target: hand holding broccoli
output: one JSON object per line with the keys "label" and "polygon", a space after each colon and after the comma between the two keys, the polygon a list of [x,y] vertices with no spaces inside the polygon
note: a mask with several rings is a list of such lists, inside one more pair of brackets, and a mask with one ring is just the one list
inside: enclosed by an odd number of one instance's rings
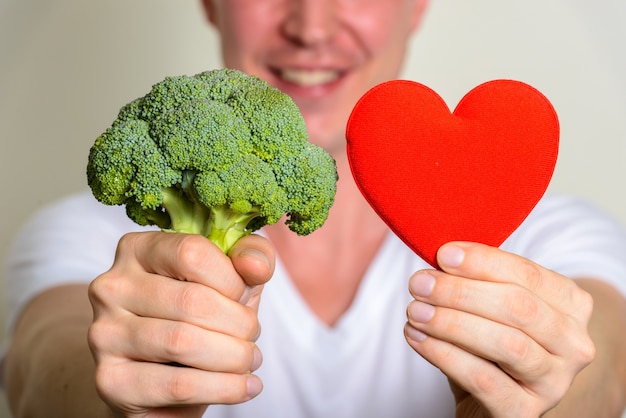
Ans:
{"label": "hand holding broccoli", "polygon": [[[95,313],[88,340],[97,365],[95,380],[101,398],[115,411],[136,416],[176,404],[178,413],[201,414],[207,404],[244,402],[262,390],[260,380],[251,373],[260,366],[261,353],[254,343],[259,331],[257,312],[262,285],[272,276],[274,261],[273,246],[261,236],[240,238],[287,215],[288,228],[303,236],[323,225],[335,195],[337,175],[334,160],[322,149],[308,143],[305,125],[299,110],[289,97],[258,79],[233,70],[216,70],[192,76],[170,77],[155,85],[149,93],[123,107],[113,125],[96,140],[90,152],[87,170],[88,182],[96,199],[107,205],[125,205],[128,216],[140,225],[155,225],[164,230],[194,234],[129,234],[121,238],[113,267],[92,282],[89,295]],[[207,236],[219,249],[199,235]]]}
{"label": "hand holding broccoli", "polygon": [[205,235],[226,253],[238,239],[266,225],[276,223],[286,214],[289,228],[302,236],[311,233],[324,223],[334,199],[337,177],[334,159],[321,148],[307,142],[306,126],[299,110],[290,97],[257,78],[234,70],[225,69],[204,72],[193,76],[169,77],[154,86],[148,94],[124,106],[110,128],[98,137],[91,149],[87,169],[88,183],[96,199],[107,205],[125,205],[128,216],[139,225],[155,225],[164,230]]}

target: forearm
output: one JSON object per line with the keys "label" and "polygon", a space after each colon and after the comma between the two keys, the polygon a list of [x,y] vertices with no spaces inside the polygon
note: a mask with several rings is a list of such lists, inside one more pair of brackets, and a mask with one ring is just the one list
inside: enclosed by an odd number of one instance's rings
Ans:
{"label": "forearm", "polygon": [[589,325],[589,331],[596,347],[596,355],[592,363],[579,373],[569,391],[558,407],[546,414],[546,418],[579,416],[600,418],[605,417],[619,417],[626,406],[626,300],[609,285],[599,281],[586,279],[577,281],[580,286],[592,295],[594,299],[594,310]]}
{"label": "forearm", "polygon": [[10,406],[16,417],[26,416],[35,417],[62,416],[67,418],[88,416],[99,417],[111,416],[106,406],[97,395],[94,383],[94,364],[87,342],[87,331],[92,319],[91,307],[87,299],[87,285],[70,285],[49,290],[37,297],[26,307],[17,324],[5,362],[5,384]]}

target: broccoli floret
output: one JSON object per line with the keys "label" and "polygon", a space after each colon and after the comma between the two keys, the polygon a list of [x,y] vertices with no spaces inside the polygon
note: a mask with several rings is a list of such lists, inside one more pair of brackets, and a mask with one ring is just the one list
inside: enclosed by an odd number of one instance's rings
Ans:
{"label": "broccoli floret", "polygon": [[305,125],[301,113],[290,97],[260,79],[235,70],[225,69],[204,72],[193,76],[168,77],[153,86],[150,92],[122,107],[110,128],[97,138],[90,151],[87,168],[88,184],[97,200],[106,205],[125,205],[127,215],[139,225],[155,225],[164,230],[205,235],[226,253],[238,239],[266,225],[277,223],[284,215],[290,229],[300,235],[307,235],[323,225],[334,200],[337,177],[335,162],[323,149],[309,143]]}

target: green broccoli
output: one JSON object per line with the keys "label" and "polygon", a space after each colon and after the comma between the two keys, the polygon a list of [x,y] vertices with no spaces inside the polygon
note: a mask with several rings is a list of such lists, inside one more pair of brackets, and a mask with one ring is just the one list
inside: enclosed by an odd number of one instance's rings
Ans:
{"label": "green broccoli", "polygon": [[335,161],[321,148],[309,143],[305,125],[299,110],[291,98],[260,79],[235,70],[225,69],[204,72],[193,76],[168,77],[153,86],[150,92],[123,107],[110,128],[97,138],[90,151],[87,168],[88,183],[96,199],[106,205],[125,205],[127,215],[139,225],[155,225],[164,230],[205,235],[226,253],[238,239],[266,225],[276,223],[285,215],[290,229],[300,235],[310,234],[324,223],[335,196],[337,176]]}

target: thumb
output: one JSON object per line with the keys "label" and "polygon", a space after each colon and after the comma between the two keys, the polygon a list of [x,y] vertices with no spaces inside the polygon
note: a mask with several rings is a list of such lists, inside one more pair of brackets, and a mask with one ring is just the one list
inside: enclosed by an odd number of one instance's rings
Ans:
{"label": "thumb", "polygon": [[258,235],[249,235],[239,240],[231,249],[228,254],[232,261],[234,268],[246,283],[247,285],[252,286],[260,285],[265,283],[273,276],[275,265],[275,250],[272,244],[265,238]]}

